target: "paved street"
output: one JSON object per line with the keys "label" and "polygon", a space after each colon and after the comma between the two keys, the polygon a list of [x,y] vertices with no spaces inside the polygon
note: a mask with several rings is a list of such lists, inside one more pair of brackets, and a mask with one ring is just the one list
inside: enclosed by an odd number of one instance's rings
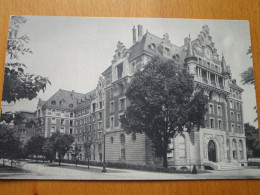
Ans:
{"label": "paved street", "polygon": [[102,167],[91,167],[88,170],[86,166],[79,165],[76,167],[74,165],[62,164],[61,168],[57,164],[51,165],[48,163],[37,163],[39,164],[33,163],[23,162],[23,169],[31,172],[27,173],[0,173],[0,179],[37,179],[46,180],[50,179],[65,180],[125,180],[157,180],[161,179],[170,180],[210,179],[223,179],[260,178],[260,169],[248,169],[225,171],[210,171],[207,173],[196,174],[196,175],[191,174],[165,173],[161,173],[141,171],[121,169],[116,169],[108,168],[106,173],[101,173]]}

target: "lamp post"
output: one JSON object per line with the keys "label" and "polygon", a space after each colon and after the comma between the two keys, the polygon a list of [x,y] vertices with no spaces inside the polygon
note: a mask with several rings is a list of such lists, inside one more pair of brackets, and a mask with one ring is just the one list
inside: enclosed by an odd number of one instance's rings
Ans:
{"label": "lamp post", "polygon": [[105,131],[104,129],[103,140],[103,167],[102,172],[106,172],[106,168],[105,159],[105,134],[106,136]]}

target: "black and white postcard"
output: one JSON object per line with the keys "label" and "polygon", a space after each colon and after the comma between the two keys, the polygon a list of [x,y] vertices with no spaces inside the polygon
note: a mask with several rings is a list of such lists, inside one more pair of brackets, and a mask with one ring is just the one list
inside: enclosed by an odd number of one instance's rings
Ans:
{"label": "black and white postcard", "polygon": [[185,180],[218,179],[260,179],[260,154],[254,76],[249,21],[227,20],[121,18],[58,17],[36,16],[10,16],[1,108],[0,137],[0,179],[78,180]]}

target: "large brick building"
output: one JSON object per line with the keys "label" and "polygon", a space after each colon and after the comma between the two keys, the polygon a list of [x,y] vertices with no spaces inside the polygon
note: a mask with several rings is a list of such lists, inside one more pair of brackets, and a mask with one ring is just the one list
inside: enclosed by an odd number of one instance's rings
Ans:
{"label": "large brick building", "polygon": [[[92,149],[91,159],[97,161],[103,161],[104,144],[103,137],[105,133],[105,153],[106,161],[113,162],[122,162],[136,164],[153,164],[158,160],[154,156],[151,147],[151,142],[145,134],[127,135],[121,127],[120,120],[120,116],[123,115],[129,103],[125,96],[126,90],[136,70],[140,69],[155,55],[161,55],[172,60],[178,65],[186,67],[190,73],[195,74],[195,90],[203,90],[205,94],[209,97],[208,112],[205,117],[206,127],[199,131],[185,132],[174,137],[171,143],[171,147],[174,148],[173,152],[168,154],[170,165],[179,166],[187,166],[191,164],[196,164],[200,167],[208,166],[217,169],[236,168],[247,165],[245,138],[243,127],[242,94],[243,89],[239,87],[234,79],[232,79],[230,67],[226,64],[224,56],[219,57],[217,50],[210,34],[208,26],[204,26],[196,39],[192,40],[188,37],[184,38],[184,44],[179,47],[170,42],[168,33],[161,38],[147,32],[143,35],[143,27],[139,24],[137,30],[133,27],[133,44],[130,48],[126,48],[123,43],[118,42],[113,59],[111,64],[102,74],[97,85],[96,89],[85,94],[78,93],[71,91],[60,90],[47,101],[40,100],[37,109],[37,117],[42,118],[43,124],[41,128],[42,134],[46,137],[50,136],[53,132],[58,131],[75,135],[75,143],[82,145],[87,138],[87,131],[91,133],[95,140]],[[79,156],[84,161],[84,152]],[[72,158],[69,152],[65,158]]]}

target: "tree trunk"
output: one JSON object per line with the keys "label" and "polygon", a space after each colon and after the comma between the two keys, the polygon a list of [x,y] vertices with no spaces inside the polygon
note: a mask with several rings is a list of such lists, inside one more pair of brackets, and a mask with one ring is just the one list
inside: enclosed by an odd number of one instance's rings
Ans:
{"label": "tree trunk", "polygon": [[89,157],[88,159],[88,170],[89,168]]}
{"label": "tree trunk", "polygon": [[61,166],[61,159],[59,157],[59,166]]}
{"label": "tree trunk", "polygon": [[168,168],[167,154],[167,152],[166,152],[164,153],[163,154],[163,166],[164,168]]}

